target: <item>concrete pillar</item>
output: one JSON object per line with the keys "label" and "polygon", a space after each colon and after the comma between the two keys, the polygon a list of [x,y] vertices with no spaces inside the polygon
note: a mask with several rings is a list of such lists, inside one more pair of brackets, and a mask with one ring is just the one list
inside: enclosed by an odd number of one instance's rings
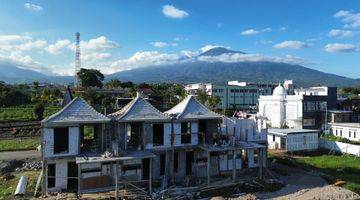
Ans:
{"label": "concrete pillar", "polygon": [[210,151],[207,151],[207,185],[210,185]]}
{"label": "concrete pillar", "polygon": [[150,158],[149,165],[149,192],[151,196],[152,193],[152,158]]}
{"label": "concrete pillar", "polygon": [[233,156],[232,163],[233,161],[232,166],[232,178],[235,183],[236,179],[236,152],[234,149],[232,152],[233,154]]}
{"label": "concrete pillar", "polygon": [[81,164],[78,164],[78,191],[79,199],[81,194],[81,188],[82,180],[81,177],[82,179],[81,175],[82,177],[81,172]]}
{"label": "concrete pillar", "polygon": [[115,168],[115,199],[118,200],[119,200],[119,184],[118,186],[119,180],[118,181],[119,176],[118,171],[119,165],[119,161],[116,161]]}
{"label": "concrete pillar", "polygon": [[259,178],[262,179],[263,177],[263,171],[262,167],[263,159],[263,155],[262,157],[263,153],[262,153],[263,151],[260,147],[259,152],[258,158],[259,172]]}

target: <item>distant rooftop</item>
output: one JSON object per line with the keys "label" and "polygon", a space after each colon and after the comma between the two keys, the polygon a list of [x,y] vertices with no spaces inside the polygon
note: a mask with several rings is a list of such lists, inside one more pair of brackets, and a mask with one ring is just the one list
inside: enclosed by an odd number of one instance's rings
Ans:
{"label": "distant rooftop", "polygon": [[331,125],[338,126],[349,127],[356,128],[360,128],[360,123],[330,123]]}
{"label": "distant rooftop", "polygon": [[283,135],[294,134],[311,133],[315,132],[319,132],[319,130],[307,129],[287,129],[273,128],[269,128],[268,131],[268,133],[273,134]]}

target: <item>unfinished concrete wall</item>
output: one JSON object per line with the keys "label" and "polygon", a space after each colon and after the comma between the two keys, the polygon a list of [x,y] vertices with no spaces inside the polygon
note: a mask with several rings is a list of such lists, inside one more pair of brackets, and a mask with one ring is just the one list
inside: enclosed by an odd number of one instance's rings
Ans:
{"label": "unfinished concrete wall", "polygon": [[51,188],[48,188],[48,183],[47,170],[46,173],[46,179],[45,177],[47,191],[55,192],[56,191],[66,190],[67,188],[67,174],[68,168],[67,163],[73,160],[61,159],[57,159],[59,160],[52,160],[47,162],[47,164],[55,164],[55,187]]}
{"label": "unfinished concrete wall", "polygon": [[125,150],[126,146],[126,128],[125,123],[117,123],[116,121],[116,136],[119,143],[119,151],[121,151]]}
{"label": "unfinished concrete wall", "polygon": [[44,153],[45,158],[60,156],[65,156],[78,155],[79,153],[79,127],[77,126],[75,127],[68,127],[69,129],[69,138],[68,145],[69,143],[68,152],[66,153],[60,153],[54,154],[54,129],[52,128],[43,128],[43,141],[45,142]]}
{"label": "unfinished concrete wall", "polygon": [[171,146],[171,123],[164,123],[164,146],[169,147]]}
{"label": "unfinished concrete wall", "polygon": [[145,149],[152,149],[153,147],[153,128],[151,123],[144,123],[143,125],[144,129],[145,139],[144,144],[145,142]]}
{"label": "unfinished concrete wall", "polygon": [[192,122],[191,125],[191,144],[193,145],[197,145],[198,143],[198,134],[199,130],[198,132],[199,127],[198,126],[198,122]]}

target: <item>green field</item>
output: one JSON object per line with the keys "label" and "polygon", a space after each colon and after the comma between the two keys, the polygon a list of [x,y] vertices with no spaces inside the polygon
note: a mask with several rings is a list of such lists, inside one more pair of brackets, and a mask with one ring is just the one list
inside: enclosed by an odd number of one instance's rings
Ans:
{"label": "green field", "polygon": [[340,179],[346,181],[344,187],[357,193],[360,194],[360,158],[358,157],[347,155],[329,155],[324,152],[316,155],[302,156],[297,156],[290,158],[277,155],[270,155],[270,159],[274,160],[275,159],[280,163],[292,166],[298,166],[322,172],[327,175],[322,178],[325,178],[328,182],[333,183],[336,179]]}
{"label": "green field", "polygon": [[8,151],[25,150],[32,150],[36,149],[37,146],[40,145],[40,138],[32,138],[30,139],[9,139],[1,140],[0,143],[0,152],[4,151]]}
{"label": "green field", "polygon": [[[34,112],[34,107],[32,106],[20,106],[16,107],[4,107],[0,108],[0,123],[8,122],[25,121],[32,121],[37,120],[37,118]],[[55,113],[59,110],[60,110],[60,107],[56,106],[45,106],[44,117],[50,116],[51,115]]]}

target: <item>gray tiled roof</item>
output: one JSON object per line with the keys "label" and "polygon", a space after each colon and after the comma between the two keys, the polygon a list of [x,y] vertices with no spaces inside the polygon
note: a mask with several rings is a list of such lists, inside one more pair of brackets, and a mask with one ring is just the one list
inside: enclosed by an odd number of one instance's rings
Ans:
{"label": "gray tiled roof", "polygon": [[143,98],[139,96],[138,96],[130,102],[124,107],[120,110],[114,113],[110,114],[109,113],[109,117],[113,118],[119,121],[136,121],[157,120],[170,120],[170,117],[167,116],[158,110]]}
{"label": "gray tiled roof", "polygon": [[188,95],[185,99],[171,109],[165,112],[165,114],[170,115],[175,115],[179,119],[212,119],[221,118],[221,115],[218,114],[212,111],[208,108],[202,104],[192,95]]}
{"label": "gray tiled roof", "polygon": [[80,97],[77,97],[74,99],[62,109],[58,112],[44,119],[42,122],[43,125],[54,125],[84,123],[94,123],[109,122],[110,120],[111,119],[102,114],[98,112],[85,101],[85,100]]}

